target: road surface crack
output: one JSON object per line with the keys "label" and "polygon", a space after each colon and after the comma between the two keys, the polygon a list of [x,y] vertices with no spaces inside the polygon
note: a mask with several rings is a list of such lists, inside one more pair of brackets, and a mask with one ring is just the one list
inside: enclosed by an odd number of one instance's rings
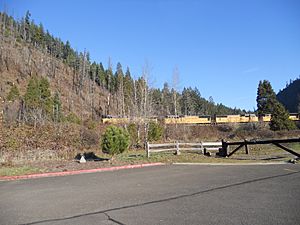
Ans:
{"label": "road surface crack", "polygon": [[108,220],[109,220],[117,224],[121,225],[125,225],[125,224],[117,220],[112,218],[107,212],[102,213],[107,216]]}

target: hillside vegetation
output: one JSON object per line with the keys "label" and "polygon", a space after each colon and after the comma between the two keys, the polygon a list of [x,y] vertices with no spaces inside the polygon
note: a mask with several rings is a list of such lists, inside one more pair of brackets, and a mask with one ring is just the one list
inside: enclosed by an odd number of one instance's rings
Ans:
{"label": "hillside vegetation", "polygon": [[[0,13],[0,73],[1,77],[0,86],[0,96],[4,101],[1,106],[4,110],[4,116],[12,111],[21,112],[20,106],[32,77],[42,77],[48,79],[51,96],[57,95],[61,103],[62,112],[66,116],[71,113],[76,115],[81,120],[88,118],[96,119],[106,115],[134,117],[164,116],[170,114],[184,114],[188,115],[209,114],[237,114],[243,112],[238,109],[233,109],[220,104],[215,104],[212,97],[208,100],[202,97],[198,88],[184,87],[181,93],[177,89],[175,79],[172,85],[165,83],[162,89],[151,87],[148,82],[151,76],[149,66],[145,64],[142,74],[133,76],[138,78],[134,80],[128,67],[124,72],[121,63],[117,63],[115,71],[110,60],[106,69],[101,62],[91,62],[89,51],[78,52],[70,45],[69,41],[64,42],[59,38],[52,35],[41,24],[37,25],[30,19],[31,15],[28,11],[25,16],[19,22],[5,13]],[[11,89],[17,89],[20,97],[12,99],[10,95]],[[178,75],[176,69],[173,75]]]}
{"label": "hillside vegetation", "polygon": [[279,91],[277,95],[277,99],[281,102],[290,113],[300,113],[300,79],[298,78],[295,80],[290,82],[284,89]]}

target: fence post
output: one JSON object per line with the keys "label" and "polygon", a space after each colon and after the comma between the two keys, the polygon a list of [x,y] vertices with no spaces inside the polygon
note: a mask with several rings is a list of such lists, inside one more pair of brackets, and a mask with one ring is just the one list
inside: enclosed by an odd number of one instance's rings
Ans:
{"label": "fence post", "polygon": [[225,157],[228,155],[228,151],[227,153],[228,149],[228,145],[224,139],[222,139],[222,148],[220,149],[221,151],[219,153],[220,156]]}
{"label": "fence post", "polygon": [[203,148],[203,144],[201,140],[200,145],[200,147],[203,154],[205,155],[205,149]]}
{"label": "fence post", "polygon": [[146,150],[147,158],[151,157],[150,156],[150,147],[148,142],[146,142]]}
{"label": "fence post", "polygon": [[180,155],[179,144],[177,140],[176,143],[176,155]]}
{"label": "fence post", "polygon": [[249,154],[249,152],[247,144],[247,139],[244,140],[245,144],[245,153],[248,154]]}

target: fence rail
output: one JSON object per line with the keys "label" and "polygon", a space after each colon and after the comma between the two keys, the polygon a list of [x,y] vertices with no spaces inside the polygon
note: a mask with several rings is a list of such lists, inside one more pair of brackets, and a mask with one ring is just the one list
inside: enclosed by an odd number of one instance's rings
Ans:
{"label": "fence rail", "polygon": [[208,142],[190,143],[184,143],[176,142],[172,143],[155,144],[147,143],[146,146],[146,151],[148,159],[150,157],[150,153],[161,152],[165,152],[172,151],[178,155],[180,155],[181,150],[182,151],[198,151],[198,152],[206,154],[207,151],[214,150],[220,150],[218,149],[222,147],[222,142]]}

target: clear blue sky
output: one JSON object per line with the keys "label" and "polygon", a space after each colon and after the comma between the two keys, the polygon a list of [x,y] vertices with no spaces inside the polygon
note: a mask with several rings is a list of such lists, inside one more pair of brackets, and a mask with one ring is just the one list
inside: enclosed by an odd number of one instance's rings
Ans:
{"label": "clear blue sky", "polygon": [[175,65],[179,70],[179,87],[196,86],[204,97],[213,96],[215,101],[233,107],[252,109],[256,106],[256,93],[259,80],[268,79],[276,92],[285,87],[286,81],[294,79],[300,75],[300,0],[294,0],[218,0],[189,0],[176,1],[166,0],[126,0],[95,1],[83,0],[0,0],[1,12],[3,8],[16,18],[21,18],[28,9],[36,23],[42,23],[51,33],[65,41],[69,40],[74,48],[81,51],[85,48],[91,53],[91,59],[106,65],[110,56],[115,69],[117,62],[121,62],[124,71],[128,65],[133,75],[137,77],[141,74],[143,65],[147,59],[152,68],[151,75],[152,85],[156,87],[162,87],[164,82],[172,83],[172,75]]}

